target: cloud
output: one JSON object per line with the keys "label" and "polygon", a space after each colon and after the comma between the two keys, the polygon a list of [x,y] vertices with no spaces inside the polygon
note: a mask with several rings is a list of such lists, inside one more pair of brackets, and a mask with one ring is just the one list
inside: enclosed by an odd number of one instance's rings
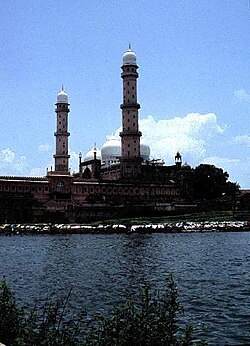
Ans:
{"label": "cloud", "polygon": [[13,175],[17,175],[23,173],[24,173],[27,168],[28,164],[27,163],[27,158],[24,156],[17,158],[15,153],[12,149],[8,148],[0,150],[1,173],[2,174]]}
{"label": "cloud", "polygon": [[14,161],[15,159],[15,154],[11,149],[7,148],[8,149],[4,149],[0,151],[0,157],[2,161],[6,163],[10,163]]}
{"label": "cloud", "polygon": [[71,172],[75,172],[78,171],[79,161],[79,153],[70,149],[69,150],[70,160],[70,164]]}
{"label": "cloud", "polygon": [[[170,119],[165,119],[157,120],[151,115],[139,121],[139,127],[143,134],[142,140],[149,145],[151,150],[151,158],[161,158],[165,160],[167,164],[173,162],[175,153],[179,150],[186,159],[191,157],[196,161],[206,155],[207,142],[213,137],[218,134],[222,134],[225,130],[225,126],[219,126],[216,114],[212,113],[205,114],[195,113],[190,113],[183,117],[177,117]],[[114,135],[119,136],[119,132],[122,129],[118,129]]]}
{"label": "cloud", "polygon": [[51,146],[48,144],[40,144],[38,147],[38,151],[43,152],[49,152],[51,150]]}
{"label": "cloud", "polygon": [[237,143],[242,144],[246,144],[249,148],[250,146],[250,136],[248,135],[241,135],[234,137],[234,141]]}
{"label": "cloud", "polygon": [[211,156],[203,159],[201,163],[204,164],[212,164],[216,166],[217,167],[221,168],[226,166],[239,165],[240,161],[239,159],[232,159],[224,157]]}
{"label": "cloud", "polygon": [[249,176],[248,172],[250,171],[250,157],[247,157],[243,160],[232,158],[212,156],[203,159],[201,163],[212,164],[216,166],[217,167],[221,168],[229,173],[229,180],[233,182],[238,182],[245,188],[249,188],[250,186]]}
{"label": "cloud", "polygon": [[234,96],[238,101],[242,102],[247,101],[245,102],[250,102],[250,94],[248,93],[243,89],[238,89],[234,91]]}
{"label": "cloud", "polygon": [[15,170],[20,173],[21,173],[25,170],[26,170],[28,166],[27,159],[25,156],[21,156],[19,160],[18,158],[14,163],[13,166],[14,170]]}

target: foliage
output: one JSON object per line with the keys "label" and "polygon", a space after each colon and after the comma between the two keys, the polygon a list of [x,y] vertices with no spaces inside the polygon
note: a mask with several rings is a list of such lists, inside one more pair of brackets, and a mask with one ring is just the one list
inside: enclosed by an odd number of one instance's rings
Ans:
{"label": "foliage", "polygon": [[18,308],[16,302],[14,293],[9,287],[6,282],[7,281],[4,276],[0,284],[0,342],[1,342],[7,345],[12,345],[14,341],[20,333],[21,326],[21,322],[23,317],[23,313],[21,309]]}
{"label": "foliage", "polygon": [[150,345],[159,346],[163,345],[178,346],[205,345],[201,342],[194,342],[192,336],[193,332],[192,327],[188,326],[185,331],[183,336],[180,335],[177,316],[182,310],[178,300],[177,288],[172,276],[168,276],[166,288],[163,292],[157,291],[153,291],[147,286],[142,289],[139,298],[135,301],[129,301],[122,305],[116,307],[111,314],[107,317],[101,315],[87,316],[85,313],[73,318],[68,316],[66,309],[70,295],[70,293],[64,301],[58,301],[54,303],[47,301],[45,305],[42,309],[36,308],[25,316],[24,312],[17,307],[14,294],[7,285],[3,278],[0,288],[0,341],[9,346],[65,346],[145,346]]}
{"label": "foliage", "polygon": [[220,168],[218,168],[213,165],[205,164],[201,164],[194,169],[193,184],[194,197],[198,199],[212,199],[220,197],[224,194],[232,196],[235,190],[239,188],[239,186],[234,184],[235,183],[228,182],[229,175]]}
{"label": "foliage", "polygon": [[131,301],[126,302],[123,306],[117,306],[108,318],[101,316],[99,319],[99,327],[94,329],[87,341],[86,345],[111,346],[115,345],[124,346],[161,346],[165,345],[178,346],[182,346],[194,345],[193,340],[191,327],[187,327],[183,337],[178,336],[179,329],[177,315],[182,309],[178,301],[177,289],[172,276],[169,276],[165,291],[161,293],[158,291],[152,292],[147,286],[142,289],[139,301],[135,302]]}
{"label": "foliage", "polygon": [[70,292],[65,300],[58,300],[55,302],[46,301],[45,305],[40,309],[36,307],[23,321],[21,332],[14,345],[21,346],[34,346],[39,345],[44,346],[48,345],[59,346],[65,345],[70,346],[79,345],[79,340],[77,336],[79,332],[79,325],[80,319],[75,319],[68,316],[66,308],[70,294]]}

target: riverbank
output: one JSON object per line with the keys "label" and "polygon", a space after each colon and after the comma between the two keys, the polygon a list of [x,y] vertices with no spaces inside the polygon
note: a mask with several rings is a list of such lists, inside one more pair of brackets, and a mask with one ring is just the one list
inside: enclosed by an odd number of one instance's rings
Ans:
{"label": "riverbank", "polygon": [[250,221],[205,221],[201,222],[183,221],[184,222],[177,221],[173,222],[155,223],[143,223],[135,224],[131,222],[122,224],[123,223],[111,224],[100,224],[96,225],[86,224],[4,224],[0,226],[0,235],[18,235],[41,234],[72,234],[105,233],[109,234],[114,233],[169,233],[206,232],[219,232],[242,231],[250,231]]}

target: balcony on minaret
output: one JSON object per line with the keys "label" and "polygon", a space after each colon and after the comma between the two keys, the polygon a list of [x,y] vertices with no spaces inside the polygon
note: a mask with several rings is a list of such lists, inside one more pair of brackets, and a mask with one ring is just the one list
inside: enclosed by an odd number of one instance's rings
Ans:
{"label": "balcony on minaret", "polygon": [[70,133],[66,131],[64,130],[66,129],[58,129],[58,131],[54,132],[54,136],[65,136],[69,137],[70,135]]}
{"label": "balcony on minaret", "polygon": [[120,135],[118,136],[123,137],[130,136],[141,137],[142,135],[141,131],[129,130],[124,130],[118,134]]}
{"label": "balcony on minaret", "polygon": [[122,71],[121,76],[124,80],[124,77],[131,77],[138,78],[139,76],[138,71],[137,73],[136,68],[132,67],[133,68],[129,67],[122,67],[123,73]]}
{"label": "balcony on minaret", "polygon": [[127,108],[131,108],[140,109],[140,104],[136,102],[126,102],[126,101],[120,105],[121,110],[122,109]]}

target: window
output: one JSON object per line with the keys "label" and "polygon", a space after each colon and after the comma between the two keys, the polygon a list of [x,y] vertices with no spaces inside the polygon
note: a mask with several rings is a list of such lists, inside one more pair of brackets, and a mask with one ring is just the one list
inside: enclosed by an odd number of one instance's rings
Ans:
{"label": "window", "polygon": [[129,80],[127,83],[128,87],[129,85]]}
{"label": "window", "polygon": [[57,192],[61,192],[61,193],[65,191],[65,184],[62,182],[58,182],[56,186],[56,188]]}

